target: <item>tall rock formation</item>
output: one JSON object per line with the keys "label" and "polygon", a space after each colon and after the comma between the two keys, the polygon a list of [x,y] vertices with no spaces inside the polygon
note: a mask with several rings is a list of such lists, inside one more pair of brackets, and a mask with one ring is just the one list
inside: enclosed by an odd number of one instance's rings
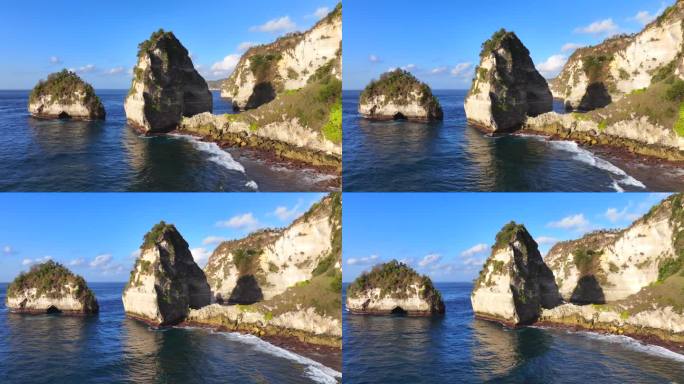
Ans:
{"label": "tall rock formation", "polygon": [[74,73],[65,69],[49,75],[46,81],[41,80],[33,89],[29,97],[29,104],[28,109],[32,116],[40,118],[66,118],[82,120],[96,120],[105,118],[105,109],[99,98],[95,93],[93,87]]}
{"label": "tall rock formation", "polygon": [[210,304],[211,293],[204,273],[195,262],[187,243],[175,227],[162,221],[156,225],[145,235],[140,254],[131,273],[129,281],[124,290],[122,298],[126,314],[156,326],[172,325],[184,321],[190,309],[197,309]]}
{"label": "tall rock formation", "polygon": [[94,314],[100,310],[95,296],[81,276],[77,276],[60,264],[53,261],[48,262],[31,267],[29,272],[20,274],[7,288],[5,303],[6,307],[12,312],[37,314],[44,313],[61,313],[71,315],[79,315]]}
{"label": "tall rock formation", "polygon": [[405,264],[394,260],[376,266],[369,272],[364,272],[347,288],[346,301],[346,307],[352,314],[372,314],[376,315],[405,314],[409,316],[429,316],[442,314],[446,311],[441,295],[428,276],[420,275]]}
{"label": "tall rock formation", "polygon": [[360,95],[358,111],[364,118],[375,120],[407,119],[414,121],[430,121],[443,119],[443,112],[438,100],[433,94],[429,86],[421,82],[410,73],[401,69],[396,69],[381,76],[379,80],[371,82]]}
{"label": "tall rock formation", "polygon": [[538,246],[524,226],[511,222],[503,227],[496,237],[496,241],[491,253],[474,285],[471,297],[472,308],[476,316],[497,321],[512,326],[531,324],[537,320],[543,308],[552,308],[562,303],[552,272],[547,266],[538,250]]}
{"label": "tall rock formation", "polygon": [[565,100],[566,109],[586,111],[604,107],[628,94],[648,87],[655,82],[676,72],[681,78],[684,62],[682,58],[684,38],[684,30],[682,24],[684,17],[684,2],[678,0],[674,5],[666,9],[658,18],[647,25],[641,32],[631,35],[621,35],[610,38],[598,45],[577,49],[571,56],[560,73],[550,84],[554,97]]}
{"label": "tall rock formation", "polygon": [[172,33],[161,29],[139,45],[138,60],[134,70],[134,76],[129,93],[124,104],[127,119],[130,124],[147,134],[164,133],[176,129],[182,118],[191,116],[204,112],[211,112],[213,107],[212,96],[205,81],[195,69],[187,50]]}
{"label": "tall rock formation", "polygon": [[[342,6],[340,2],[333,11],[310,29],[303,33],[295,32],[280,38],[272,43],[250,48],[242,57],[230,77],[223,83],[221,96],[232,100],[235,110],[251,109],[274,100],[277,94],[287,90],[294,90],[304,87],[319,69],[329,64],[332,59],[341,57],[342,27]],[[341,80],[341,60],[337,60],[332,71],[337,80]]]}
{"label": "tall rock formation", "polygon": [[535,116],[552,110],[552,96],[546,81],[536,69],[527,49],[514,33],[501,29],[483,44],[480,56],[481,60],[475,74],[475,78],[466,98],[465,103],[465,112],[469,122],[485,130],[495,133],[505,133],[519,129],[525,121],[527,116]]}

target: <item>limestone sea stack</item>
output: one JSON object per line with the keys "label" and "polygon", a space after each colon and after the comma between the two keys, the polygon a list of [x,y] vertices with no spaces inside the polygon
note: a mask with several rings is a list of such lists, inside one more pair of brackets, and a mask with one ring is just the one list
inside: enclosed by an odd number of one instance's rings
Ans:
{"label": "limestone sea stack", "polygon": [[124,290],[122,298],[125,312],[129,316],[146,322],[154,326],[163,326],[177,324],[185,319],[190,309],[197,309],[210,304],[210,290],[204,273],[195,262],[187,243],[175,227],[162,221],[154,226],[144,237],[144,241],[129,280]]}
{"label": "limestone sea stack", "polygon": [[32,116],[40,118],[52,119],[59,118],[63,119],[94,120],[105,118],[105,109],[99,98],[95,93],[93,87],[72,72],[65,69],[49,75],[46,81],[41,80],[33,89],[30,95],[28,109]]}
{"label": "limestone sea stack", "polygon": [[360,95],[358,111],[364,118],[374,120],[382,120],[405,119],[413,121],[425,122],[443,119],[443,112],[438,100],[433,94],[429,86],[421,82],[409,72],[401,69],[396,69],[381,76],[379,80],[373,80]]}
{"label": "limestone sea stack", "polygon": [[503,227],[496,237],[496,242],[489,257],[475,282],[471,297],[472,308],[476,316],[514,326],[531,324],[539,318],[542,308],[553,308],[562,302],[554,279],[554,275],[544,262],[536,243],[524,226],[511,222]]}
{"label": "limestone sea stack", "polygon": [[337,80],[341,80],[341,60],[335,60],[331,66],[331,60],[341,56],[342,28],[342,4],[338,3],[334,10],[320,20],[308,31],[290,33],[269,44],[258,45],[249,49],[240,59],[233,73],[222,84],[221,96],[232,100],[233,108],[237,110],[254,109],[275,99],[277,94],[300,89],[313,81],[319,71],[330,72]]}
{"label": "limestone sea stack", "polygon": [[30,271],[19,275],[7,288],[6,306],[11,312],[36,314],[47,313],[61,313],[69,315],[84,315],[97,313],[99,308],[96,298],[82,277],[74,274],[62,265],[53,261],[48,262],[31,267]]}
{"label": "limestone sea stack", "polygon": [[445,307],[439,292],[433,285],[429,277],[420,275],[404,263],[394,260],[389,262],[375,266],[370,272],[364,272],[347,288],[346,301],[346,307],[352,314],[371,314],[375,315],[404,314],[411,316],[431,316],[445,313]]}
{"label": "limestone sea stack", "polygon": [[520,129],[527,116],[535,116],[552,110],[553,98],[546,81],[535,67],[528,50],[514,33],[501,29],[482,45],[482,50],[480,54],[480,63],[476,70],[474,79],[465,101],[465,111],[468,121],[479,128],[494,133],[507,133]]}
{"label": "limestone sea stack", "polygon": [[204,112],[211,112],[213,105],[212,96],[205,81],[196,70],[187,50],[173,34],[162,29],[151,35],[149,39],[139,44],[138,61],[134,68],[132,84],[124,105],[128,123],[147,134],[164,133],[176,129],[182,117],[189,117]]}

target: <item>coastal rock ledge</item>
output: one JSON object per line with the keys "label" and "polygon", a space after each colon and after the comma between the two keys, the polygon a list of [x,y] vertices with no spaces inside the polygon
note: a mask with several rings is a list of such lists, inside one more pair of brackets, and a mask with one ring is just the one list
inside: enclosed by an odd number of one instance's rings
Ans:
{"label": "coastal rock ledge", "polygon": [[139,44],[138,60],[134,70],[134,75],[131,87],[124,106],[128,123],[147,134],[164,133],[175,130],[183,117],[189,117],[204,112],[211,112],[213,107],[212,95],[206,82],[195,69],[187,50],[172,33],[161,29],[151,35],[150,39]]}
{"label": "coastal rock ledge", "polygon": [[493,320],[507,325],[514,326],[531,324],[539,318],[542,308],[552,308],[560,304],[561,300],[553,273],[546,265],[539,251],[538,246],[524,226],[511,222],[503,227],[496,237],[496,242],[488,259],[474,284],[471,300],[473,311],[477,317]]}
{"label": "coastal rock ledge", "polygon": [[163,326],[177,324],[185,319],[190,309],[197,309],[210,304],[211,293],[204,273],[195,262],[187,243],[174,226],[162,221],[154,226],[144,237],[144,242],[122,296],[125,313],[129,316],[140,320],[154,326]]}
{"label": "coastal rock ledge", "polygon": [[468,121],[481,129],[495,133],[507,133],[520,129],[527,116],[535,116],[552,110],[553,100],[552,94],[546,81],[535,67],[528,50],[514,33],[501,29],[482,45],[480,56],[481,60],[475,74],[475,78],[466,98],[464,107]]}
{"label": "coastal rock ledge", "polygon": [[33,89],[30,95],[28,109],[32,116],[47,119],[63,119],[96,120],[105,118],[105,109],[99,98],[95,93],[93,88],[74,73],[65,69],[49,75],[46,81],[41,80]]}
{"label": "coastal rock ledge", "polygon": [[396,69],[381,76],[379,80],[371,82],[360,95],[358,111],[364,118],[374,120],[399,120],[404,119],[422,122],[443,120],[443,112],[438,100],[433,94],[429,86],[421,82],[410,73],[401,69]]}
{"label": "coastal rock ledge", "polygon": [[420,275],[405,264],[395,260],[375,266],[369,273],[364,273],[355,280],[347,289],[346,307],[352,314],[373,314],[378,315],[399,314],[411,316],[429,316],[445,313],[445,307],[439,292],[433,285],[429,277]]}
{"label": "coastal rock ledge", "polygon": [[28,273],[21,273],[7,288],[6,306],[11,312],[36,314],[51,313],[60,313],[72,315],[84,315],[97,313],[99,308],[96,298],[82,277],[76,275],[60,264],[53,261],[49,261],[45,263],[33,266]]}

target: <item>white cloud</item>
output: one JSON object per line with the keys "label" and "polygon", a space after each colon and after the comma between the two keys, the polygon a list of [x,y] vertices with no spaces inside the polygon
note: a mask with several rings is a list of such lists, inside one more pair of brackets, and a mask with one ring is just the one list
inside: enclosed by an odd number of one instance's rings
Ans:
{"label": "white cloud", "polygon": [[259,44],[256,44],[258,43],[246,41],[239,44],[237,48],[239,50],[237,51],[244,52],[248,50],[248,49]]}
{"label": "white cloud", "polygon": [[35,264],[39,264],[44,263],[52,259],[52,257],[50,256],[45,256],[41,258],[32,259],[28,259],[28,258],[23,260],[22,263],[23,266],[27,266]]}
{"label": "white cloud", "polygon": [[370,255],[372,256],[357,258],[350,258],[347,260],[347,264],[350,265],[369,265],[375,263],[378,259],[378,255]]}
{"label": "white cloud", "polygon": [[437,262],[441,259],[441,255],[435,253],[431,253],[423,257],[417,264],[421,267],[425,267]]}
{"label": "white cloud", "polygon": [[553,77],[557,76],[560,71],[563,67],[567,61],[567,57],[561,54],[557,54],[551,56],[545,61],[537,65],[537,69],[546,77]]}
{"label": "white cloud", "polygon": [[49,59],[50,64],[54,64],[53,65],[62,63],[62,61],[59,57],[55,56],[51,56]]}
{"label": "white cloud", "polygon": [[112,259],[112,255],[110,254],[100,254],[102,255],[98,255],[89,263],[90,267],[94,268],[98,268],[98,269],[106,267],[110,263]]}
{"label": "white cloud", "polygon": [[212,73],[217,76],[226,75],[230,74],[234,70],[240,59],[240,54],[231,54],[223,58],[223,60],[212,64],[211,69]]}
{"label": "white cloud", "polygon": [[647,11],[640,11],[633,17],[629,20],[633,20],[645,25],[649,23],[654,20],[655,20],[656,16]]}
{"label": "white cloud", "polygon": [[416,65],[414,64],[409,64],[400,68],[402,68],[402,69],[406,71],[410,71],[416,68]]}
{"label": "white cloud", "polygon": [[196,247],[198,248],[193,248],[190,250],[196,263],[201,266],[204,266],[208,260],[209,256],[211,255],[211,251],[209,251],[205,248],[201,247]]}
{"label": "white cloud", "polygon": [[481,243],[473,246],[464,251],[459,254],[463,257],[471,257],[480,254],[489,250],[489,246],[487,244]]}
{"label": "white cloud", "polygon": [[136,259],[140,256],[142,250],[138,249],[132,252],[131,251],[130,257]]}
{"label": "white cloud", "polygon": [[93,73],[96,69],[95,65],[91,64],[90,64],[77,68],[73,68],[69,69],[70,71],[79,74]]}
{"label": "white cloud", "polygon": [[442,66],[434,68],[429,72],[434,75],[446,73],[448,70],[449,69],[445,66]]}
{"label": "white cloud", "polygon": [[589,25],[584,27],[580,27],[575,29],[575,33],[591,34],[596,35],[607,35],[616,33],[618,31],[619,27],[611,18],[597,21]]}
{"label": "white cloud", "polygon": [[381,62],[380,58],[377,56],[373,54],[372,54],[370,55],[369,56],[369,61],[373,63],[377,63]]}
{"label": "white cloud", "polygon": [[288,209],[286,206],[279,206],[274,210],[273,214],[277,217],[282,221],[287,221],[293,219],[301,214],[300,209],[302,202],[300,199],[297,204],[291,208]]}
{"label": "white cloud", "polygon": [[325,7],[320,7],[315,10],[313,14],[307,16],[315,18],[320,19],[326,16],[330,11],[330,9],[329,8],[324,6]]}
{"label": "white cloud", "polygon": [[629,212],[630,207],[629,205],[621,210],[614,208],[608,208],[604,215],[607,219],[613,223],[620,221],[633,221],[638,219],[639,215],[635,213]]}
{"label": "white cloud", "polygon": [[555,238],[546,236],[540,236],[535,239],[538,244],[541,245],[545,245],[554,244],[558,242],[559,240]]}
{"label": "white cloud", "polygon": [[262,25],[250,27],[250,31],[255,32],[290,32],[295,30],[298,26],[288,16],[284,16],[279,18],[270,20],[263,24]]}
{"label": "white cloud", "polygon": [[104,73],[107,75],[117,75],[121,74],[125,72],[125,68],[121,66],[120,66],[109,69]]}
{"label": "white cloud", "polygon": [[226,240],[226,238],[218,236],[207,236],[209,237],[205,237],[202,242],[203,245],[218,244]]}
{"label": "white cloud", "polygon": [[254,217],[252,212],[234,216],[227,220],[218,222],[215,224],[219,227],[224,227],[236,229],[242,229],[253,230],[257,228],[260,224],[258,220]]}
{"label": "white cloud", "polygon": [[585,218],[583,214],[575,214],[562,218],[561,220],[548,223],[548,227],[555,228],[573,230],[582,232],[587,231],[590,227],[589,221]]}
{"label": "white cloud", "polygon": [[584,46],[585,45],[574,43],[566,43],[561,47],[561,51],[564,52],[574,51],[575,50]]}
{"label": "white cloud", "polygon": [[76,258],[78,259],[74,259],[68,262],[68,265],[73,267],[82,265],[83,263],[84,265],[85,259],[83,258]]}
{"label": "white cloud", "polygon": [[3,254],[7,255],[11,255],[16,254],[16,251],[9,245],[5,245],[2,250]]}
{"label": "white cloud", "polygon": [[451,75],[457,77],[469,77],[471,72],[472,67],[472,63],[466,62],[464,63],[460,63],[455,66],[451,71]]}

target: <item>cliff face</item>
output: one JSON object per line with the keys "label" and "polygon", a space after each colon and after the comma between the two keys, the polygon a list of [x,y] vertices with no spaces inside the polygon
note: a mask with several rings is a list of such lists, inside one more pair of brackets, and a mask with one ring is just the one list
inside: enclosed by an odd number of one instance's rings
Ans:
{"label": "cliff face", "polygon": [[20,313],[59,313],[80,315],[97,313],[99,308],[96,298],[82,277],[75,275],[62,265],[51,261],[33,267],[28,273],[22,273],[8,286],[5,304],[10,311]]}
{"label": "cliff face", "polygon": [[139,45],[138,60],[134,70],[134,77],[124,106],[128,122],[145,133],[162,133],[176,129],[182,117],[188,117],[199,113],[212,111],[213,103],[211,94],[205,81],[195,69],[186,49],[171,32],[166,32],[160,29],[147,40]]}
{"label": "cliff face", "polygon": [[511,325],[531,324],[538,319],[542,308],[553,308],[562,302],[551,270],[547,267],[538,250],[538,246],[524,226],[511,222],[505,226],[497,235],[496,243],[479,276],[475,283],[471,297],[473,310],[477,316]]}
{"label": "cliff face", "polygon": [[376,314],[380,315],[395,314],[406,314],[410,316],[428,316],[445,313],[445,307],[440,294],[433,285],[429,277],[420,275],[403,263],[394,260],[387,263],[376,266],[368,273],[364,273],[355,280],[347,289],[346,306],[349,311],[355,314]]}
{"label": "cliff face", "polygon": [[243,239],[225,242],[218,246],[210,258],[205,270],[214,300],[225,305],[215,304],[197,311],[191,311],[188,321],[204,325],[219,326],[260,335],[278,335],[293,336],[309,343],[341,346],[341,195],[336,193],[324,198],[286,228],[278,230],[264,230],[254,233]]}
{"label": "cliff face", "polygon": [[85,120],[105,119],[105,110],[99,98],[95,93],[93,88],[74,73],[65,69],[60,72],[50,74],[45,82],[41,80],[30,93],[28,109],[32,116],[42,118],[67,118]]}
{"label": "cliff face", "polygon": [[275,99],[276,95],[285,91],[298,89],[304,87],[318,70],[336,58],[332,74],[341,81],[341,60],[342,18],[341,3],[331,13],[309,30],[303,33],[295,33],[282,37],[273,43],[250,48],[241,58],[232,74],[222,85],[221,97],[232,99],[234,108],[238,110],[252,109]]}
{"label": "cliff face", "polygon": [[376,120],[406,119],[416,121],[423,121],[442,120],[443,112],[438,100],[432,93],[430,87],[421,82],[408,72],[400,69],[383,74],[378,81],[372,81],[360,95],[358,111],[364,118]]}
{"label": "cliff face", "polygon": [[156,225],[145,236],[140,255],[137,260],[123,294],[122,298],[126,314],[156,326],[172,325],[183,321],[187,315],[189,310],[203,307],[210,303],[210,291],[204,274],[195,262],[186,242],[173,225],[168,225],[162,221]]}
{"label": "cliff face", "polygon": [[590,110],[603,107],[634,91],[648,87],[661,76],[662,71],[681,67],[681,60],[683,37],[682,21],[684,16],[684,2],[678,1],[656,20],[650,23],[639,34],[613,37],[598,45],[579,49],[574,52],[558,76],[550,83],[554,97],[565,100],[566,108],[574,110]]}
{"label": "cliff face", "polygon": [[[603,331],[670,343],[684,343],[684,301],[681,294],[684,284],[684,195],[678,194],[670,197],[658,205],[624,231],[594,233],[578,241],[561,243],[552,249],[547,257],[560,285],[563,296],[577,303],[568,303],[543,312],[540,318],[543,322]],[[594,303],[588,306],[576,304]],[[592,280],[584,283],[588,276]]]}
{"label": "cliff face", "polygon": [[485,42],[480,56],[481,60],[476,72],[474,81],[465,101],[465,110],[468,121],[477,126],[496,133],[513,131],[521,127],[527,116],[535,116],[552,110],[552,96],[546,81],[537,71],[527,49],[513,32],[508,32],[502,29],[493,35],[491,39]]}

